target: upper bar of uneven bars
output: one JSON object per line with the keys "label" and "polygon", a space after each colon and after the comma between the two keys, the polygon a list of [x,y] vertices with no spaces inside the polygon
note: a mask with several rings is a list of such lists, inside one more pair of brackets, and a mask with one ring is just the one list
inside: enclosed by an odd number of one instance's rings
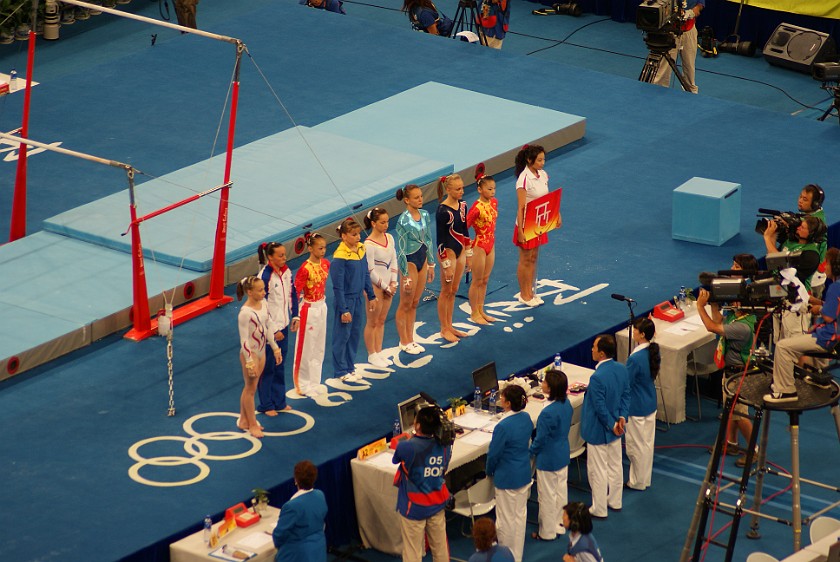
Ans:
{"label": "upper bar of uneven bars", "polygon": [[240,39],[208,32],[198,29],[183,26],[114,9],[77,0],[59,0],[64,4],[69,4],[98,11],[163,27],[165,27],[187,33],[203,36],[212,39],[239,45],[244,44]]}
{"label": "upper bar of uneven bars", "polygon": [[35,141],[6,133],[0,132],[0,138],[16,142],[71,156],[102,164],[127,170],[131,170],[135,169],[131,165],[117,161],[102,158],[88,154],[63,148],[56,146]]}

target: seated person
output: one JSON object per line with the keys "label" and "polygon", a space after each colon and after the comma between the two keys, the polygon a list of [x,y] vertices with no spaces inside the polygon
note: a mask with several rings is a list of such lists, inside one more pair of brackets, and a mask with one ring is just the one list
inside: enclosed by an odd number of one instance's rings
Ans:
{"label": "seated person", "polygon": [[439,11],[431,0],[404,0],[402,11],[407,13],[414,28],[430,34],[449,37],[455,22]]}
{"label": "seated person", "polygon": [[[806,352],[825,352],[833,349],[837,342],[837,318],[840,311],[840,283],[834,282],[827,289],[823,303],[814,305],[811,311],[822,316],[812,333],[807,333],[780,340],[776,347],[774,356],[773,379],[770,393],[764,395],[764,402],[772,404],[798,401],[798,397],[794,380],[794,367],[797,361]],[[831,247],[826,253],[826,276],[835,282],[840,274],[840,250]],[[813,378],[805,377],[806,382],[820,386]]]}
{"label": "seated person", "polygon": [[347,14],[343,8],[343,2],[340,0],[300,0],[299,4],[336,13]]}

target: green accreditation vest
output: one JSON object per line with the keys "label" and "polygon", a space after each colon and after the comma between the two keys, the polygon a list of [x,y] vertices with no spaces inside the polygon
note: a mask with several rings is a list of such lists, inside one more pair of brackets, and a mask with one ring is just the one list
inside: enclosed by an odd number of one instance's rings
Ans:
{"label": "green accreditation vest", "polygon": [[[817,244],[817,250],[819,253],[821,263],[825,261],[825,258],[827,250],[827,236],[821,243]],[[825,214],[823,209],[820,209],[812,213],[809,215],[820,219],[827,226]]]}
{"label": "green accreditation vest", "polygon": [[[820,254],[820,247],[815,243],[808,243],[802,244],[798,242],[787,241],[783,244],[783,248],[791,252],[802,251],[814,251]],[[811,280],[812,276],[805,280],[803,283],[806,289],[810,294],[811,290]],[[820,256],[821,263],[824,260],[824,251]]]}
{"label": "green accreditation vest", "polygon": [[[749,339],[740,351],[741,362],[746,366],[750,359],[751,343],[755,334],[756,317],[752,313],[739,316],[738,314],[729,315],[724,318],[724,326],[736,322],[741,322],[750,327],[750,335]],[[718,338],[717,346],[714,355],[714,361],[717,367],[723,369],[725,366],[725,359],[728,348],[728,342],[724,336]]]}

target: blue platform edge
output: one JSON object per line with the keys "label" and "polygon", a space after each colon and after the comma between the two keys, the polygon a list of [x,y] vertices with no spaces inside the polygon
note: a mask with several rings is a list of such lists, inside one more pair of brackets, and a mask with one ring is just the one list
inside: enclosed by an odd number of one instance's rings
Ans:
{"label": "blue platform edge", "polygon": [[672,208],[672,239],[710,245],[721,246],[740,232],[741,192],[741,184],[698,177],[693,177],[673,191]]}
{"label": "blue platform edge", "polygon": [[[270,240],[289,240],[301,235],[305,230],[321,228],[348,215],[350,211],[380,204],[394,197],[396,190],[408,183],[424,184],[453,171],[451,164],[299,126],[235,149],[231,176],[234,183],[230,191],[226,261],[232,263],[251,256],[259,242]],[[148,260],[200,272],[210,271],[220,195],[213,194],[140,224],[144,255]],[[45,230],[125,252],[130,252],[130,237],[121,235],[129,225],[128,194],[126,190],[46,219]],[[135,193],[140,216],[221,184],[223,177],[225,154],[220,155],[138,185]]]}

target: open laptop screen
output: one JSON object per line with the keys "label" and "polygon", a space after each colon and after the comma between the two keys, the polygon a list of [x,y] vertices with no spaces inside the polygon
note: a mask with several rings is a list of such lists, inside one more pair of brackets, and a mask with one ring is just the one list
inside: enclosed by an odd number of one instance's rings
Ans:
{"label": "open laptop screen", "polygon": [[483,399],[487,399],[492,391],[500,389],[497,377],[496,365],[495,362],[491,362],[473,371],[472,375],[474,387],[479,387]]}

